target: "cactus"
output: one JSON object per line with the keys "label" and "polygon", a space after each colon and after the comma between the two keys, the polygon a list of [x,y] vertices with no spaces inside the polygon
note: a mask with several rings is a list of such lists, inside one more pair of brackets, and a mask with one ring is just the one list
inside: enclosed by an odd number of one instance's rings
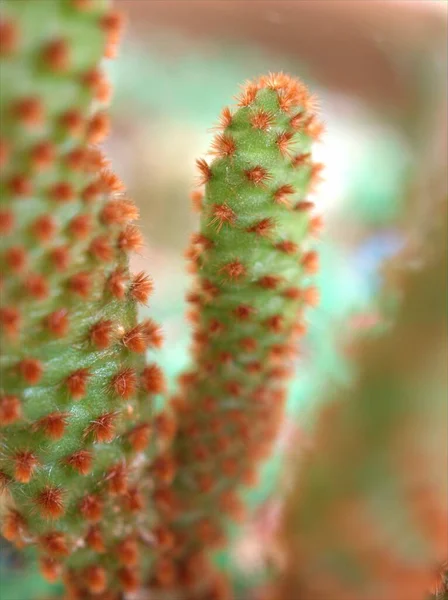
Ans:
{"label": "cactus", "polygon": [[[235,490],[237,483],[254,483],[254,463],[268,453],[278,425],[285,394],[285,359],[294,354],[294,338],[303,333],[302,308],[317,301],[315,287],[298,288],[317,267],[316,252],[300,247],[306,235],[319,229],[319,218],[309,216],[312,205],[304,196],[317,178],[321,166],[312,164],[308,146],[321,130],[314,117],[313,102],[304,86],[282,74],[268,76],[246,86],[236,115],[225,109],[212,151],[218,158],[210,167],[205,161],[197,162],[207,187],[201,233],[195,236],[188,256],[202,271],[198,289],[189,298],[197,304],[195,342],[196,367],[182,377],[184,402],[175,406],[182,425],[173,450],[152,460],[152,448],[147,450],[152,419],[150,396],[164,390],[163,376],[156,364],[145,365],[144,351],[161,343],[160,331],[152,321],[137,322],[137,302],[146,303],[153,284],[144,274],[129,275],[127,253],[139,249],[143,240],[134,222],[138,216],[135,206],[123,194],[123,187],[96,146],[108,131],[108,115],[97,107],[108,99],[110,89],[98,65],[106,42],[106,55],[112,55],[121,19],[100,1],[49,1],[44,4],[6,2],[2,16],[2,190],[2,262],[6,275],[1,313],[3,344],[0,424],[5,442],[0,462],[2,481],[9,493],[10,507],[3,523],[3,534],[18,545],[35,544],[40,550],[41,571],[52,581],[62,572],[71,597],[131,591],[142,585],[138,566],[140,554],[146,571],[152,555],[139,547],[155,541],[161,554],[156,560],[151,584],[162,588],[174,578],[178,591],[195,587],[194,575],[203,564],[202,549],[216,544],[216,524],[206,520],[215,499],[224,511],[238,520],[244,510]],[[173,422],[167,413],[155,421],[160,448],[174,436]],[[203,407],[208,413],[211,427],[219,430],[215,447],[200,429],[209,422],[199,417]],[[184,516],[195,510],[201,489],[200,516],[187,536]],[[239,459],[241,444],[227,450],[232,432],[240,432],[249,452]],[[210,468],[221,463],[225,474],[222,484],[209,486]],[[184,438],[197,426],[201,441],[189,451]],[[44,13],[53,17],[37,32],[33,25]],[[225,594],[226,582],[214,574],[213,587]],[[215,369],[216,385],[207,388],[204,375]],[[155,524],[149,499],[159,510],[161,521]],[[204,460],[202,453],[215,452],[215,462]],[[17,69],[22,70],[25,84],[18,86]],[[195,486],[183,485],[192,476]],[[151,474],[158,484],[152,491]]]}
{"label": "cactus", "polygon": [[[0,430],[0,485],[4,488],[2,534],[14,544],[38,548],[40,570],[51,582],[62,576],[70,599],[118,600],[130,592],[167,600],[220,600],[231,597],[230,583],[212,564],[213,552],[226,542],[227,523],[244,520],[243,488],[256,484],[259,464],[269,455],[281,422],[287,387],[305,325],[305,309],[318,303],[318,293],[311,280],[319,266],[313,240],[322,225],[308,196],[319,179],[322,166],[312,161],[311,147],[322,131],[313,99],[303,84],[279,72],[245,84],[235,112],[225,107],[211,148],[212,162],[198,160],[201,187],[192,198],[201,215],[200,230],[192,238],[187,257],[196,281],[188,296],[193,334],[193,366],[180,377],[180,388],[167,411],[155,417],[153,397],[165,391],[163,372],[144,355],[161,344],[161,331],[151,319],[138,321],[138,305],[147,303],[153,284],[147,274],[130,274],[128,253],[139,250],[144,242],[137,226],[138,212],[98,146],[110,127],[105,109],[111,90],[99,64],[103,57],[113,57],[123,18],[103,0],[4,0],[0,23],[0,194],[0,262],[2,267]],[[445,322],[439,297],[429,294],[447,267],[439,262],[407,277],[405,303],[389,333],[362,351],[360,380],[348,399],[331,405],[317,430],[315,452],[305,464],[285,510],[283,539],[286,561],[279,597],[359,600],[421,598],[445,556],[446,490],[436,475],[443,467],[444,414],[437,389],[428,386],[441,365],[424,363]],[[421,405],[421,396],[429,388],[434,398],[430,411]],[[426,390],[412,373],[425,378]]]}
{"label": "cactus", "polygon": [[[193,368],[180,377],[181,391],[174,401],[179,426],[172,454],[166,459],[172,464],[173,492],[177,506],[165,517],[168,529],[176,534],[177,543],[155,574],[155,587],[201,589],[207,584],[201,554],[204,549],[218,547],[223,542],[225,517],[237,521],[243,518],[244,506],[236,488],[256,484],[258,462],[269,455],[283,414],[287,379],[291,373],[290,363],[296,352],[297,340],[305,330],[303,310],[318,301],[317,289],[308,283],[318,266],[317,254],[312,247],[312,237],[320,225],[320,217],[310,216],[313,206],[306,196],[319,177],[321,165],[312,162],[310,148],[323,127],[316,121],[313,99],[301,82],[279,72],[246,84],[238,100],[238,110],[224,109],[210,152],[215,158],[211,164],[202,159],[197,162],[205,193],[195,191],[193,199],[201,214],[199,233],[193,235],[187,254],[191,271],[198,276],[188,298],[193,307],[188,316],[193,325]],[[190,569],[191,562],[202,564],[200,569]]]}
{"label": "cactus", "polygon": [[341,393],[324,411],[317,428],[314,449],[301,463],[283,516],[282,539],[286,565],[282,583],[275,598],[298,597],[313,600],[423,600],[437,581],[439,568],[447,558],[448,506],[448,487],[446,477],[446,449],[447,427],[446,398],[446,276],[447,262],[446,229],[430,239],[437,251],[431,252],[425,267],[399,275],[404,281],[404,300],[395,321],[383,337],[365,342],[358,349],[360,364],[359,378],[353,390]]}
{"label": "cactus", "polygon": [[135,223],[139,211],[123,193],[123,186],[96,145],[108,131],[108,118],[102,107],[111,90],[99,65],[102,55],[112,56],[122,18],[101,0],[58,0],[24,1],[6,0],[2,5],[0,32],[1,89],[1,264],[4,277],[1,308],[2,340],[0,416],[1,451],[0,475],[9,497],[9,508],[2,522],[3,536],[19,545],[32,544],[39,548],[41,571],[51,581],[63,574],[71,596],[84,598],[111,589],[114,597],[138,587],[142,532],[151,526],[152,513],[146,508],[150,476],[140,486],[141,474],[149,469],[152,450],[148,447],[152,409],[151,396],[163,389],[163,378],[156,364],[145,364],[145,350],[159,346],[162,336],[154,321],[137,322],[137,303],[146,303],[153,284],[145,274],[130,275],[127,254],[140,249],[143,239]]}

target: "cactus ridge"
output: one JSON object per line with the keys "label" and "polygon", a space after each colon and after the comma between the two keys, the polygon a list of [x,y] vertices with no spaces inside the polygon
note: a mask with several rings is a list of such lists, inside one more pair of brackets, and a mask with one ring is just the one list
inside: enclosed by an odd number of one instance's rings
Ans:
{"label": "cactus ridge", "polygon": [[245,506],[238,492],[238,486],[250,486],[256,484],[258,463],[269,455],[283,415],[287,379],[291,375],[298,342],[305,330],[304,309],[318,302],[318,293],[311,281],[318,268],[318,256],[313,247],[313,238],[320,226],[320,217],[313,215],[314,204],[307,199],[319,177],[322,166],[312,161],[311,146],[323,131],[317,119],[314,100],[302,83],[280,72],[247,83],[238,98],[237,111],[224,107],[210,151],[213,161],[197,160],[198,182],[206,190],[193,192],[193,203],[200,211],[200,230],[192,238],[187,254],[190,272],[195,273],[195,283],[187,298],[191,306],[188,316],[193,326],[194,368],[180,376],[180,394],[173,401],[179,428],[173,451],[173,501],[163,515],[168,527],[175,531],[177,543],[170,553],[172,575],[168,584],[164,574],[166,563],[155,574],[155,586],[163,587],[178,586],[183,589],[204,580],[204,566],[194,574],[188,567],[192,559],[200,562],[203,549],[220,547],[224,539],[224,519],[239,521],[244,518]]}
{"label": "cactus ridge", "polygon": [[1,66],[1,158],[0,261],[4,275],[0,315],[2,342],[0,408],[0,477],[8,492],[10,508],[2,521],[3,536],[19,545],[32,544],[39,548],[41,571],[51,582],[63,574],[70,596],[84,598],[111,590],[118,598],[120,590],[133,591],[140,585],[141,552],[143,531],[153,529],[152,514],[147,508],[151,477],[140,477],[148,470],[153,449],[150,445],[153,395],[164,391],[164,376],[156,364],[145,364],[145,351],[158,347],[163,339],[158,326],[150,319],[138,323],[137,304],[147,304],[153,281],[143,273],[132,275],[129,270],[129,254],[140,250],[144,241],[136,223],[139,211],[125,195],[123,183],[110,169],[108,161],[97,146],[108,132],[108,117],[103,105],[110,97],[110,87],[99,64],[103,54],[112,57],[123,18],[101,0],[18,2],[10,0],[2,3],[0,56]]}

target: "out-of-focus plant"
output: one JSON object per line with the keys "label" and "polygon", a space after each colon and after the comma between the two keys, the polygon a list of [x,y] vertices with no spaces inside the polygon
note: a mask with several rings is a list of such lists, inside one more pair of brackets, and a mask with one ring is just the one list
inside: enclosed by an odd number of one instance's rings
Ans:
{"label": "out-of-focus plant", "polygon": [[448,495],[446,442],[448,425],[446,400],[447,252],[446,227],[434,232],[420,256],[426,264],[390,270],[390,279],[400,280],[401,306],[384,335],[364,342],[354,351],[360,365],[356,383],[352,389],[340,391],[325,407],[318,423],[311,451],[300,456],[295,466],[296,472],[283,517],[281,542],[285,560],[283,577],[276,597],[328,600],[388,600],[423,599],[440,576],[439,571],[446,557],[448,542]]}

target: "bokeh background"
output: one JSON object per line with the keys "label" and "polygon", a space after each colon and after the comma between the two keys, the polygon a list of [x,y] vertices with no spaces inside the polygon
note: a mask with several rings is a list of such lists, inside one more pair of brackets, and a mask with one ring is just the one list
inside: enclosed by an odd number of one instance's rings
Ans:
{"label": "bokeh background", "polygon": [[[145,251],[134,259],[133,269],[150,271],[156,283],[156,292],[147,311],[163,324],[166,340],[160,359],[174,388],[177,374],[188,364],[189,331],[184,316],[188,280],[182,254],[198,221],[189,200],[195,181],[194,159],[205,155],[220,109],[232,101],[242,82],[265,72],[282,70],[300,77],[319,95],[326,132],[314,155],[326,165],[324,180],[313,198],[326,223],[321,242],[320,306],[312,312],[291,387],[287,417],[275,456],[264,466],[260,488],[247,494],[254,516],[241,533],[235,534],[230,550],[219,557],[220,564],[230,571],[238,598],[253,598],[251,590],[266,578],[277,557],[273,535],[279,515],[288,453],[307,446],[317,408],[334,382],[348,383],[351,375],[350,347],[355,338],[375,331],[383,322],[382,268],[388,258],[417,242],[422,223],[447,198],[447,3],[443,0],[286,0],[117,0],[116,4],[128,14],[128,25],[118,59],[106,65],[115,89],[112,110],[113,132],[105,145],[113,165],[141,210],[141,224],[147,243]],[[19,557],[5,545],[0,554],[1,600],[31,600],[48,597],[50,590],[33,569],[32,556]]]}

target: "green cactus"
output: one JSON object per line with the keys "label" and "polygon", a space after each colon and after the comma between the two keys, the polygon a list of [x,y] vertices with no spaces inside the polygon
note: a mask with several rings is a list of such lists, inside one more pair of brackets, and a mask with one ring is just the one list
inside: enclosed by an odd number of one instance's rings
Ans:
{"label": "green cactus", "polygon": [[[163,372],[144,355],[161,344],[161,332],[153,320],[138,321],[138,304],[147,304],[153,283],[144,273],[130,274],[129,255],[144,244],[136,222],[139,213],[98,147],[110,127],[104,107],[111,93],[99,61],[114,54],[123,18],[102,0],[2,0],[0,20],[0,266],[2,270],[0,390],[0,469],[2,534],[15,545],[37,547],[41,572],[51,582],[62,576],[69,600],[120,600],[128,593],[168,600],[222,600],[232,598],[229,581],[212,566],[213,552],[225,543],[227,524],[245,519],[243,489],[256,483],[259,464],[269,455],[282,421],[287,385],[305,328],[305,308],[319,302],[312,278],[319,266],[314,243],[322,222],[308,196],[319,179],[322,166],[312,161],[311,147],[322,131],[312,97],[303,84],[280,72],[246,83],[234,112],[225,107],[211,148],[212,162],[198,161],[202,190],[192,196],[202,218],[186,255],[196,283],[188,296],[193,334],[193,368],[181,376],[179,390],[166,412],[154,416],[154,396],[165,391]],[[301,463],[300,476],[288,500],[283,519],[284,572],[273,597],[330,600],[421,600],[446,554],[447,490],[439,476],[445,466],[446,414],[438,385],[441,367],[437,345],[446,326],[445,299],[431,292],[446,273],[446,247],[424,270],[406,275],[405,302],[386,336],[363,347],[359,380],[349,397],[332,404],[321,419],[311,457]],[[420,399],[431,396],[431,411]]]}
{"label": "green cactus", "polygon": [[[18,545],[38,545],[42,573],[53,581],[63,572],[70,598],[108,593],[112,598],[143,585],[140,573],[153,572],[151,586],[194,590],[198,572],[204,564],[202,550],[216,543],[214,524],[207,521],[207,512],[216,498],[225,513],[240,519],[243,508],[234,490],[238,482],[254,483],[254,462],[266,456],[276,432],[284,398],[285,362],[294,354],[294,340],[305,328],[298,320],[304,305],[317,302],[315,288],[298,288],[317,267],[316,252],[299,246],[308,233],[317,231],[321,220],[309,216],[312,205],[305,196],[321,167],[310,162],[309,145],[319,133],[310,96],[304,86],[279,73],[249,84],[240,98],[240,109],[233,117],[227,109],[222,114],[223,133],[217,136],[212,151],[219,156],[211,167],[199,161],[208,189],[201,233],[194,238],[190,254],[193,264],[203,269],[195,302],[203,306],[195,336],[196,372],[184,376],[186,408],[176,407],[183,424],[173,452],[162,451],[174,435],[174,422],[167,413],[153,420],[150,396],[164,390],[163,374],[155,364],[145,365],[144,351],[161,343],[160,331],[152,321],[137,323],[137,302],[145,303],[153,286],[145,274],[129,275],[127,253],[139,249],[143,239],[133,222],[138,216],[135,206],[123,194],[123,187],[96,146],[108,131],[108,118],[101,105],[108,100],[110,88],[98,64],[104,51],[111,56],[122,20],[101,1],[78,0],[17,3],[10,0],[2,6],[1,37],[1,118],[2,267],[6,275],[0,315],[3,341],[0,425],[5,443],[0,459],[0,475],[8,493],[8,511],[3,520],[2,534]],[[215,448],[206,437],[190,451],[185,448],[185,435],[208,424],[190,409],[208,409],[211,426],[219,429]],[[208,486],[212,462],[202,458],[211,449],[225,473],[222,487]],[[194,520],[191,539],[186,536],[185,518],[195,509],[199,489],[205,492],[200,521]],[[239,445],[226,452],[231,432],[240,432],[247,444],[247,456],[238,459]],[[155,425],[160,456],[154,459],[148,444],[151,427]],[[207,389],[203,375],[213,369],[222,381]],[[141,548],[150,542],[160,552],[151,572],[148,565],[153,555]],[[213,575],[214,594],[226,594],[227,582]],[[34,25],[43,15],[52,17],[37,31]],[[257,409],[237,400],[248,393]],[[222,174],[229,164],[234,174],[228,181]],[[183,483],[192,476],[195,484],[191,489]],[[161,517],[156,523],[152,503]],[[250,432],[252,417],[259,418]]]}
{"label": "green cactus", "polygon": [[[3,522],[3,534],[18,545],[38,545],[42,572],[51,581],[63,574],[71,597],[133,591],[140,585],[139,553],[146,573],[152,554],[141,552],[141,544],[155,543],[161,553],[155,564],[151,586],[189,588],[202,558],[202,549],[215,544],[214,524],[207,522],[207,511],[194,523],[191,540],[187,538],[184,517],[193,507],[202,489],[208,510],[216,497],[225,512],[240,518],[243,506],[233,490],[238,482],[254,483],[254,461],[266,456],[276,432],[284,399],[285,359],[294,353],[294,336],[302,334],[304,326],[296,322],[304,305],[316,303],[316,289],[296,287],[317,269],[316,253],[298,246],[307,234],[319,228],[319,218],[309,216],[312,205],[304,196],[321,168],[311,163],[308,145],[320,132],[306,88],[284,75],[271,75],[245,87],[238,113],[222,112],[223,133],[216,137],[213,150],[218,157],[211,167],[199,161],[203,177],[208,177],[202,233],[194,238],[190,256],[203,270],[196,301],[203,309],[195,336],[196,372],[183,377],[188,410],[176,406],[183,423],[173,452],[162,451],[175,432],[168,412],[154,420],[149,396],[164,391],[163,375],[155,364],[145,365],[144,351],[161,343],[160,331],[152,321],[137,323],[137,302],[145,303],[153,286],[145,274],[129,275],[127,253],[139,249],[143,239],[133,222],[138,218],[136,207],[123,194],[123,187],[96,146],[107,132],[108,118],[101,105],[109,98],[109,86],[98,64],[103,53],[112,54],[121,20],[104,2],[84,0],[17,3],[10,0],[2,6],[1,37],[2,84],[1,187],[2,268],[6,274],[1,311],[3,343],[0,424],[5,442],[0,461],[2,482],[8,490],[9,508]],[[208,488],[210,462],[204,463],[200,443],[184,455],[185,435],[208,424],[189,410],[204,407],[219,424],[214,451],[225,473],[224,486]],[[228,453],[225,447],[232,432],[240,431],[248,446],[248,456],[238,460],[239,444]],[[154,459],[148,445],[151,425],[157,428],[160,456]],[[206,388],[203,375],[215,367],[222,383]],[[248,393],[257,409],[237,400]],[[34,26],[43,15],[51,16],[38,31]],[[215,592],[227,584],[214,577]],[[233,173],[228,181],[222,173],[231,164]],[[195,484],[191,490],[183,484],[192,475]],[[152,502],[162,517],[156,524]],[[205,454],[210,439],[200,441]],[[251,432],[250,423],[254,416],[259,418]],[[176,467],[180,472],[172,489]],[[208,347],[202,338],[209,332]]]}
{"label": "green cactus", "polygon": [[0,476],[8,492],[8,510],[3,520],[3,535],[18,545],[31,544],[39,547],[41,570],[48,579],[55,580],[63,572],[71,597],[83,598],[111,589],[113,598],[138,587],[142,532],[152,528],[152,512],[146,509],[150,476],[141,484],[142,473],[148,471],[153,450],[148,446],[152,413],[151,396],[163,390],[163,378],[157,365],[145,363],[145,350],[159,346],[162,335],[153,321],[137,322],[137,303],[146,303],[153,282],[142,273],[132,276],[128,268],[128,253],[140,249],[143,238],[133,222],[139,217],[135,205],[123,195],[123,183],[109,170],[107,160],[95,145],[107,134],[108,118],[101,105],[108,99],[110,88],[99,65],[102,55],[112,56],[122,19],[103,0],[7,0],[1,5],[0,46],[1,175],[0,190],[1,267],[4,275],[1,313],[2,335],[0,425],[1,437]]}
{"label": "green cactus", "polygon": [[274,598],[288,598],[295,594],[303,600],[423,600],[438,581],[441,567],[446,559],[448,523],[448,483],[446,477],[447,408],[446,403],[446,285],[447,259],[446,213],[444,230],[431,237],[431,251],[426,253],[426,265],[398,274],[403,281],[403,302],[393,323],[383,336],[366,341],[358,347],[359,375],[354,389],[338,392],[320,417],[311,453],[301,457],[281,525],[285,567],[282,583]]}
{"label": "green cactus", "polygon": [[[297,340],[305,330],[303,310],[318,301],[317,290],[308,284],[318,265],[312,239],[320,225],[320,217],[311,216],[313,205],[306,197],[319,175],[322,166],[311,161],[311,143],[322,130],[316,119],[312,98],[303,84],[281,73],[267,76],[247,84],[238,100],[239,109],[233,115],[229,108],[224,109],[210,153],[216,157],[210,165],[199,159],[200,183],[205,185],[205,194],[195,193],[194,198],[201,212],[200,232],[194,236],[187,254],[191,271],[197,273],[195,285],[188,298],[194,308],[188,315],[194,326],[192,349],[195,359],[192,370],[180,376],[181,391],[174,404],[178,419],[178,431],[173,451],[177,472],[173,485],[175,504],[164,516],[169,529],[175,532],[177,542],[155,574],[154,586],[163,588],[200,589],[207,583],[200,555],[204,549],[218,547],[223,541],[225,517],[240,521],[245,510],[236,488],[256,483],[258,463],[270,453],[283,413],[287,380],[297,348]],[[201,568],[194,570],[189,567],[192,560],[200,562]]]}

